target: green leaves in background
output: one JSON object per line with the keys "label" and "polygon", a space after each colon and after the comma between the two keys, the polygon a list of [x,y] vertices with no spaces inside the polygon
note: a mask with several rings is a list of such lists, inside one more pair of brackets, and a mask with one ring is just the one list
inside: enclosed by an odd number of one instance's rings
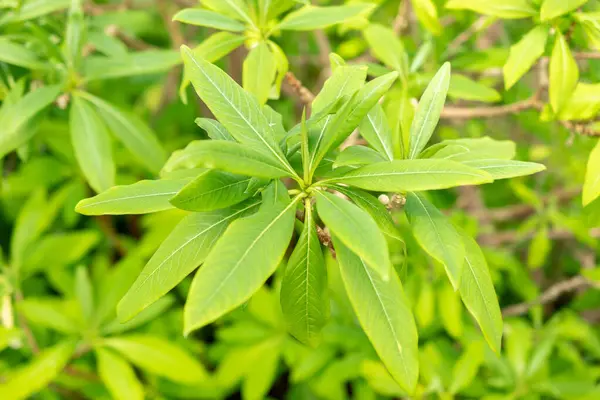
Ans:
{"label": "green leaves in background", "polygon": [[439,20],[437,11],[435,3],[431,0],[411,0],[411,4],[418,19],[421,24],[430,32],[434,35],[439,36],[442,32],[442,26]]}
{"label": "green leaves in background", "polygon": [[583,190],[583,205],[585,206],[589,204],[600,196],[600,143],[597,143],[589,157],[587,165],[587,170]]}
{"label": "green leaves in background", "polygon": [[[60,92],[60,86],[48,86],[32,91],[21,97],[19,93],[10,93],[16,96],[14,103],[4,101],[0,110],[0,126],[2,126],[2,135],[0,135],[0,158],[24,144],[34,135],[36,131],[35,127],[29,125],[34,117],[50,105],[58,96]],[[18,87],[13,90],[20,90]]]}
{"label": "green leaves in background", "polygon": [[92,106],[88,101],[78,96],[73,96],[70,114],[70,128],[71,138],[78,163],[81,168],[91,187],[97,192],[105,191],[114,185],[115,175],[115,167],[112,154],[112,146],[108,131],[106,126]]}
{"label": "green leaves in background", "polygon": [[544,53],[546,43],[548,35],[548,26],[540,25],[534,28],[530,31],[517,43],[511,46],[509,56],[503,68],[505,87],[508,90],[527,72]]}
{"label": "green leaves in background", "polygon": [[304,343],[316,345],[322,329],[329,317],[329,305],[326,266],[316,228],[310,201],[306,201],[304,227],[299,239],[289,259],[281,285],[281,307],[289,329],[290,333],[299,340]]}
{"label": "green leaves in background", "polygon": [[101,379],[108,389],[114,399],[119,400],[144,400],[144,390],[142,385],[137,378],[134,370],[128,362],[112,351],[102,348],[96,348],[96,354],[99,374]]}
{"label": "green leaves in background", "polygon": [[555,18],[572,11],[575,10],[589,1],[590,0],[544,0],[542,4],[540,17],[542,21],[546,21]]}
{"label": "green leaves in background", "polygon": [[579,70],[576,62],[572,55],[565,38],[562,34],[557,33],[555,44],[550,60],[549,71],[550,84],[549,91],[550,103],[555,113],[559,113],[568,101],[576,87],[579,77]]}
{"label": "green leaves in background", "polygon": [[225,230],[232,222],[256,210],[259,203],[253,201],[230,208],[206,213],[193,213],[183,219],[162,243],[118,305],[117,312],[120,320],[124,321],[128,320],[172,289],[203,262]]}
{"label": "green leaves in background", "polygon": [[445,63],[436,74],[427,87],[420,100],[410,129],[410,148],[407,156],[412,159],[416,158],[425,147],[430,139],[439,120],[446,98],[447,93],[449,88],[451,68],[449,63]]}
{"label": "green leaves in background", "polygon": [[222,14],[207,10],[190,8],[179,11],[173,18],[172,20],[196,26],[203,26],[227,31],[240,32],[245,31],[245,26],[239,22]]}
{"label": "green leaves in background", "polygon": [[[280,199],[274,202],[267,202],[263,199],[263,204],[258,213],[234,222],[212,249],[201,268],[197,271],[190,289],[184,312],[184,329],[186,334],[207,324],[246,301],[258,290],[275,270],[282,259],[292,234],[295,211],[299,197],[292,201]],[[273,183],[268,191],[276,191],[275,196],[279,196],[281,183]]]}
{"label": "green leaves in background", "polygon": [[406,77],[408,73],[408,58],[406,52],[402,43],[393,30],[382,25],[376,24],[370,24],[363,32],[365,38],[374,56],[389,67],[397,71],[402,77]]}
{"label": "green leaves in background", "polygon": [[71,341],[66,341],[44,351],[38,355],[28,364],[11,372],[10,376],[7,382],[0,383],[0,397],[5,399],[24,400],[35,394],[53,381],[67,364],[75,349],[75,343]]}
{"label": "green leaves in background", "polygon": [[278,29],[285,30],[304,31],[321,29],[350,20],[351,19],[362,15],[366,15],[375,7],[370,4],[356,3],[347,5],[323,7],[311,6],[306,6],[287,15],[277,26]]}
{"label": "green leaves in background", "polygon": [[396,381],[409,393],[413,393],[416,387],[419,373],[418,352],[418,336],[410,306],[396,273],[392,270],[388,281],[384,281],[368,267],[364,261],[341,242],[334,234],[333,239],[346,291],[361,325],[379,356]]}
{"label": "green leaves in background", "polygon": [[506,19],[513,19],[526,18],[535,16],[537,12],[528,0],[487,0],[483,1],[479,0],[449,0],[446,4],[446,8],[451,9],[469,9],[481,14],[494,16]]}
{"label": "green leaves in background", "polygon": [[346,200],[328,192],[317,192],[317,208],[319,216],[330,230],[337,238],[365,261],[370,268],[381,276],[384,280],[388,279],[392,266],[389,256],[389,252],[385,238],[373,219],[367,212]]}
{"label": "green leaves in background", "polygon": [[412,231],[420,246],[431,256],[444,265],[448,276],[456,291],[460,284],[465,254],[465,250],[460,235],[449,220],[432,204],[423,195],[412,193],[408,193],[405,208],[406,214],[411,225]]}
{"label": "green leaves in background", "polygon": [[0,61],[26,68],[33,69],[44,69],[48,67],[33,51],[22,45],[14,42],[5,37],[0,37]]}
{"label": "green leaves in background", "polygon": [[86,80],[92,81],[118,78],[149,74],[153,74],[165,72],[182,62],[178,52],[171,50],[147,50],[145,51],[130,53],[117,57],[91,56],[87,57],[83,65],[83,74]]}

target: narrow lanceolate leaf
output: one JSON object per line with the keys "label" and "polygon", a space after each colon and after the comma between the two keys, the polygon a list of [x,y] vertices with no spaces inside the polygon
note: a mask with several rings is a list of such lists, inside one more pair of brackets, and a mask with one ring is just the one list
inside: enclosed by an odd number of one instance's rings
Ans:
{"label": "narrow lanceolate leaf", "polygon": [[482,14],[494,16],[506,19],[528,18],[534,16],[537,12],[529,0],[487,0],[483,1],[479,0],[449,0],[445,6],[450,9],[469,9]]}
{"label": "narrow lanceolate leaf", "polygon": [[540,16],[542,21],[546,21],[555,18],[572,11],[576,9],[584,4],[588,2],[588,0],[545,0],[542,4]]}
{"label": "narrow lanceolate leaf", "polygon": [[371,24],[363,32],[366,40],[374,56],[380,60],[386,65],[399,72],[403,76],[408,75],[408,58],[402,42],[391,28],[376,24]]}
{"label": "narrow lanceolate leaf", "polygon": [[221,14],[207,10],[190,8],[179,11],[173,18],[173,20],[187,24],[198,26],[203,26],[228,31],[241,32],[245,30],[245,26],[240,22]]}
{"label": "narrow lanceolate leaf", "polygon": [[187,185],[169,201],[176,207],[184,210],[193,211],[211,211],[228,207],[236,204],[248,198],[251,194],[245,192],[251,179],[250,177],[236,175],[217,170],[208,170]]}
{"label": "narrow lanceolate leaf", "polygon": [[35,129],[27,129],[26,125],[31,122],[31,119],[51,104],[58,96],[60,92],[60,86],[56,85],[41,88],[31,92],[20,98],[15,103],[10,105],[5,102],[0,110],[0,125],[2,128],[2,133],[0,136],[0,159],[10,152],[27,142],[35,133]]}
{"label": "narrow lanceolate leaf", "polygon": [[413,7],[418,20],[428,31],[437,36],[441,34],[442,30],[442,26],[440,23],[435,3],[431,0],[410,0]]}
{"label": "narrow lanceolate leaf", "polygon": [[92,80],[109,79],[150,74],[162,73],[166,72],[173,67],[181,63],[181,59],[178,52],[171,50],[146,50],[148,51],[134,52],[116,57],[92,56],[87,57],[83,65],[83,73],[86,80]]}
{"label": "narrow lanceolate leaf", "polygon": [[11,373],[9,380],[0,384],[0,398],[4,399],[19,400],[24,400],[35,394],[44,388],[53,381],[67,364],[75,348],[75,343],[71,341],[66,341],[44,351],[36,356],[30,363],[19,369]]}
{"label": "narrow lanceolate leaf", "polygon": [[237,140],[258,149],[274,160],[292,176],[296,175],[293,169],[285,158],[275,139],[275,134],[256,99],[250,94],[246,92],[222,70],[208,62],[194,56],[193,52],[188,47],[182,47],[182,53],[187,72],[194,87],[199,96],[207,105],[216,117]]}
{"label": "narrow lanceolate leaf", "polygon": [[422,96],[416,111],[414,117],[410,130],[409,158],[413,159],[417,157],[427,144],[431,137],[439,120],[446,98],[449,87],[451,68],[449,63],[445,63],[436,74],[429,84]]}
{"label": "narrow lanceolate leaf", "polygon": [[356,167],[364,165],[382,162],[386,160],[382,154],[368,147],[356,145],[348,147],[338,154],[333,165],[336,168],[344,166],[352,166]]}
{"label": "narrow lanceolate leaf", "polygon": [[555,113],[559,113],[568,101],[576,87],[579,77],[579,72],[578,67],[565,38],[561,33],[557,33],[557,35],[553,51],[551,56],[549,69],[550,85],[549,90],[550,102]]}
{"label": "narrow lanceolate leaf", "polygon": [[184,311],[184,330],[186,334],[211,322],[245,302],[259,289],[278,266],[289,244],[292,233],[296,207],[299,197],[290,202],[265,202],[257,214],[234,222],[217,243],[208,256],[204,264],[196,274],[192,283]]}
{"label": "narrow lanceolate leaf", "polygon": [[244,0],[202,0],[202,5],[209,9],[243,22],[254,26],[254,22],[251,17],[251,12],[248,6]]}
{"label": "narrow lanceolate leaf", "polygon": [[175,382],[192,384],[201,381],[207,378],[207,372],[203,366],[197,360],[181,348],[162,338],[153,336],[138,334],[140,335],[134,335],[114,337],[108,338],[102,341],[102,345],[108,347],[117,351],[132,363],[144,370],[156,375],[165,377]]}
{"label": "narrow lanceolate leaf", "polygon": [[392,266],[389,256],[389,251],[385,237],[373,219],[368,213],[357,206],[346,200],[327,192],[318,192],[317,199],[317,209],[320,217],[332,233],[343,243],[359,256],[386,281],[389,277]]}
{"label": "narrow lanceolate leaf", "polygon": [[494,181],[488,173],[464,165],[454,161],[430,159],[418,159],[414,160],[398,160],[373,164],[361,167],[342,176],[324,180],[323,183],[341,183],[367,190],[386,192],[396,192],[419,191],[442,189],[458,186],[488,183]]}
{"label": "narrow lanceolate leaf", "polygon": [[236,142],[207,140],[205,141],[192,141],[185,149],[174,152],[164,167],[163,172],[170,172],[178,169],[202,167],[221,169],[236,174],[266,178],[270,179],[290,176],[290,172],[276,160],[262,152]]}
{"label": "narrow lanceolate leaf", "polygon": [[30,69],[44,69],[48,66],[41,61],[36,54],[24,46],[11,41],[6,37],[0,37],[0,61]]}
{"label": "narrow lanceolate leaf", "polygon": [[367,69],[363,67],[353,66],[341,66],[336,68],[331,77],[325,83],[322,89],[315,98],[312,105],[312,111],[314,116],[326,109],[340,99],[350,95],[357,91],[363,86],[367,73]]}
{"label": "narrow lanceolate leaf", "polygon": [[265,42],[260,42],[257,46],[251,49],[243,64],[243,88],[254,95],[260,104],[265,104],[268,99],[270,91],[274,81],[277,68],[275,56],[270,49],[269,45]]}
{"label": "narrow lanceolate leaf", "polygon": [[399,279],[393,270],[388,281],[384,281],[368,267],[365,262],[342,243],[337,237],[333,235],[333,240],[340,266],[340,271],[349,297],[361,325],[379,356],[395,380],[409,393],[413,393],[417,384],[418,372],[418,334],[410,306]]}
{"label": "narrow lanceolate leaf", "polygon": [[381,105],[376,104],[362,121],[360,127],[360,132],[364,139],[375,149],[384,156],[387,160],[391,161],[394,159],[392,141],[392,131],[386,116]]}
{"label": "narrow lanceolate leaf", "polygon": [[465,257],[461,275],[459,291],[464,304],[477,321],[486,339],[490,346],[495,352],[499,353],[501,345],[503,327],[502,316],[493,284],[484,255],[476,242],[470,237],[464,233],[461,233],[462,241],[465,248]]}
{"label": "narrow lanceolate leaf", "polygon": [[323,134],[319,136],[321,140],[317,143],[316,152],[313,160],[312,167],[315,168],[328,152],[340,145],[344,140],[360,123],[377,103],[382,96],[387,92],[398,76],[398,72],[392,72],[375,79],[366,84],[363,88],[359,89],[352,97],[333,117],[328,125],[325,129]]}
{"label": "narrow lanceolate leaf", "polygon": [[475,159],[461,162],[465,165],[482,170],[490,174],[494,180],[500,179],[504,179],[534,174],[547,169],[544,165],[536,163],[501,159]]}
{"label": "narrow lanceolate leaf", "polygon": [[89,102],[78,96],[73,96],[70,114],[70,132],[73,145],[78,163],[81,168],[91,187],[97,192],[105,191],[114,185],[115,173],[115,167],[112,154],[111,140],[106,126]]}
{"label": "narrow lanceolate leaf", "polygon": [[511,46],[509,56],[503,68],[503,72],[506,90],[510,88],[528,71],[544,52],[548,34],[548,27],[544,25],[538,25],[526,34],[523,37],[519,42]]}
{"label": "narrow lanceolate leaf", "polygon": [[592,151],[588,160],[584,186],[583,187],[583,205],[585,206],[589,204],[600,196],[600,142],[598,142]]}
{"label": "narrow lanceolate leaf", "polygon": [[458,290],[461,278],[463,265],[465,254],[465,250],[459,233],[448,219],[432,204],[423,195],[412,193],[408,193],[405,210],[414,235],[421,247],[431,256],[444,265],[448,276],[456,291]]}
{"label": "narrow lanceolate leaf", "polygon": [[117,139],[121,141],[124,145],[137,159],[142,164],[151,172],[158,173],[166,161],[166,156],[165,151],[152,130],[142,119],[133,114],[127,112],[116,107],[100,98],[85,92],[77,92],[77,95],[84,98],[96,106],[97,110],[109,129]]}
{"label": "narrow lanceolate leaf", "polygon": [[370,214],[377,224],[382,232],[389,238],[402,241],[402,238],[389,212],[383,204],[374,196],[369,193],[357,189],[336,185],[335,190],[347,196],[357,205]]}
{"label": "narrow lanceolate leaf", "polygon": [[144,400],[144,391],[142,385],[137,378],[134,370],[129,363],[115,353],[109,350],[97,347],[96,352],[98,371],[100,377],[114,399],[119,400]]}
{"label": "narrow lanceolate leaf", "polygon": [[120,302],[117,308],[117,313],[120,320],[125,321],[130,319],[165,294],[174,287],[205,260],[214,244],[233,221],[257,210],[259,203],[255,201],[227,209],[204,213],[194,213],[184,218],[168,236],[144,268],[130,289]]}
{"label": "narrow lanceolate leaf", "polygon": [[310,202],[307,200],[304,228],[294,250],[291,255],[286,268],[284,277],[282,281],[280,298],[282,310],[291,334],[303,343],[316,345],[321,330],[327,321],[329,314],[329,303],[327,293],[327,284],[326,267],[320,243],[317,234]]}
{"label": "narrow lanceolate leaf", "polygon": [[126,186],[116,186],[93,197],[81,200],[74,209],[78,212],[85,215],[114,215],[143,214],[171,209],[174,206],[168,201],[174,196],[190,181],[190,177],[185,179],[169,180],[145,180]]}
{"label": "narrow lanceolate leaf", "polygon": [[221,123],[215,120],[207,118],[198,118],[194,121],[199,127],[206,131],[207,135],[213,140],[219,140],[236,141],[233,137]]}
{"label": "narrow lanceolate leaf", "polygon": [[282,30],[290,30],[301,31],[321,29],[326,27],[344,22],[358,16],[366,14],[374,8],[372,4],[351,4],[347,5],[324,7],[310,6],[306,6],[297,11],[288,14],[277,27]]}

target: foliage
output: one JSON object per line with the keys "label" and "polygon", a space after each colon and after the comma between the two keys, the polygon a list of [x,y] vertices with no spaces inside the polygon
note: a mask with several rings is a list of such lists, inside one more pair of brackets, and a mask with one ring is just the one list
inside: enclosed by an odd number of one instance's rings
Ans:
{"label": "foliage", "polygon": [[346,1],[250,0],[153,1],[0,0],[0,158],[3,168],[0,223],[0,399],[113,398],[117,399],[322,398],[474,398],[591,399],[599,396],[600,339],[597,326],[600,219],[600,145],[598,141],[599,3],[595,0],[350,0]]}

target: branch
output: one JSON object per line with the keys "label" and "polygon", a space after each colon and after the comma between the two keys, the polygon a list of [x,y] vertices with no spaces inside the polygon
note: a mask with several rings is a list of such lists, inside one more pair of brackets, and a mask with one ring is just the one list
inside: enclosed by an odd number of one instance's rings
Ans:
{"label": "branch", "polygon": [[445,107],[441,114],[441,118],[448,119],[462,119],[485,118],[492,118],[521,112],[530,109],[540,109],[540,105],[537,94],[528,99],[518,102],[510,104],[498,106],[470,107]]}
{"label": "branch", "polygon": [[96,221],[98,222],[100,228],[103,232],[106,237],[108,238],[112,245],[117,251],[120,256],[125,256],[127,252],[127,247],[123,244],[113,226],[110,216],[106,215],[101,215],[96,217]]}
{"label": "branch", "polygon": [[482,28],[487,22],[490,17],[486,16],[481,16],[467,29],[457,36],[448,46],[448,52],[449,56],[453,55],[457,52],[461,45],[467,41]]}
{"label": "branch", "polygon": [[392,28],[394,32],[398,35],[408,28],[409,24],[410,4],[409,0],[401,0],[398,10],[397,14],[392,24]]}
{"label": "branch", "polygon": [[554,301],[564,294],[591,286],[591,283],[582,276],[577,276],[567,280],[559,282],[551,286],[547,289],[537,298],[531,301],[509,306],[503,309],[502,313],[504,317],[515,316],[521,315],[526,313],[533,307],[539,305],[543,305]]}
{"label": "branch", "polygon": [[300,100],[304,105],[309,106],[314,100],[315,96],[310,90],[303,86],[302,82],[291,72],[288,72],[285,77],[284,83],[297,95]]}
{"label": "branch", "polygon": [[127,47],[131,49],[140,51],[147,50],[155,48],[155,47],[145,42],[134,37],[132,37],[124,33],[115,25],[108,25],[104,31],[107,36],[115,37],[124,43]]}
{"label": "branch", "polygon": [[[28,344],[33,354],[36,355],[38,354],[40,350],[38,344],[26,319],[17,309],[16,311],[19,324],[24,334]],[[18,288],[15,292],[15,301],[17,304],[22,302],[24,300],[22,292]]]}
{"label": "branch", "polygon": [[[515,231],[502,231],[504,232],[499,232],[484,234],[480,235],[477,239],[480,244],[492,247],[496,247],[504,245],[517,243],[521,241],[529,240],[533,239],[535,232],[532,232],[526,235],[523,235]],[[551,240],[567,240],[575,237],[571,231],[562,229],[556,229],[549,232],[547,237]],[[589,231],[590,238],[600,238],[600,228],[594,228]]]}

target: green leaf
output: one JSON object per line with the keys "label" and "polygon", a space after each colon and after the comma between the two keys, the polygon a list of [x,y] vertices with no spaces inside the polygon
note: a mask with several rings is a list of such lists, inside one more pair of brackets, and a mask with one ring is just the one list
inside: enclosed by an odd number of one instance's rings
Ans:
{"label": "green leaf", "polygon": [[572,95],[577,85],[579,77],[579,72],[577,64],[569,48],[565,38],[561,33],[557,33],[557,36],[550,60],[549,71],[550,84],[549,91],[550,103],[555,113],[559,113]]}
{"label": "green leaf", "polygon": [[249,25],[254,26],[254,22],[250,15],[252,15],[249,8],[245,1],[241,0],[202,0],[202,5],[212,10],[224,15],[231,17],[249,24]]}
{"label": "green leaf", "polygon": [[24,46],[13,42],[6,37],[0,37],[0,61],[26,68],[37,70],[47,68],[47,66],[35,53]]}
{"label": "green leaf", "polygon": [[316,151],[312,163],[313,169],[317,166],[327,153],[341,144],[348,135],[352,133],[384,94],[386,93],[397,78],[398,72],[392,72],[371,81],[362,88],[357,91],[352,97],[333,117],[328,125],[324,130],[323,134],[319,136],[316,146]]}
{"label": "green leaf", "polygon": [[277,70],[276,60],[274,55],[271,51],[269,45],[265,42],[260,42],[257,46],[251,49],[243,64],[243,89],[253,94],[257,99],[259,104],[265,104],[269,96]]}
{"label": "green leaf", "polygon": [[81,200],[77,205],[75,209],[77,212],[85,215],[104,215],[108,214],[113,215],[142,214],[166,210],[173,208],[169,200],[181,190],[191,180],[187,178],[186,179],[168,180],[143,180],[130,185],[113,187],[108,190],[93,197]]}
{"label": "green leaf", "polygon": [[464,304],[469,311],[477,321],[489,345],[496,353],[500,352],[503,328],[502,316],[493,284],[485,258],[477,243],[470,237],[461,231],[462,240],[465,250],[465,256],[460,283],[459,291]]}
{"label": "green leaf", "polygon": [[[356,92],[363,86],[366,76],[367,69],[363,67],[353,66],[341,66],[336,68],[331,77],[325,83],[323,87],[312,103],[312,111],[315,116],[322,111],[335,104],[339,100]],[[325,125],[332,117],[332,115],[325,119]]]}
{"label": "green leaf", "polygon": [[333,166],[336,168],[346,166],[357,166],[369,164],[386,161],[386,159],[378,152],[368,147],[357,145],[348,147],[341,152],[335,159]]}
{"label": "green leaf", "polygon": [[231,206],[241,202],[251,196],[245,192],[251,178],[232,174],[216,170],[207,170],[179,191],[170,201],[175,207],[185,210],[192,211],[211,211]]}
{"label": "green leaf", "polygon": [[415,159],[427,144],[431,137],[439,120],[445,101],[449,87],[451,70],[450,64],[446,62],[436,74],[429,84],[422,96],[416,111],[414,117],[410,130],[410,149],[408,155],[411,159]]}
{"label": "green leaf", "polygon": [[290,176],[289,170],[278,161],[262,152],[237,142],[205,140],[207,141],[193,141],[183,150],[175,151],[165,165],[163,172],[169,172],[183,168],[195,168],[200,166],[210,168],[219,169],[236,174],[266,178],[270,179]]}
{"label": "green leaf", "polygon": [[51,298],[37,298],[29,297],[18,303],[18,311],[26,318],[29,323],[33,325],[51,329],[64,334],[69,335],[77,334],[81,327],[75,319],[68,312],[68,304],[63,301],[58,301]]}
{"label": "green leaf", "polygon": [[273,385],[277,375],[282,348],[283,339],[280,335],[275,337],[268,339],[256,347],[256,352],[254,361],[251,368],[247,372],[241,388],[242,398],[246,400],[260,400],[268,398],[267,394]]}
{"label": "green leaf", "polygon": [[368,14],[373,10],[374,6],[370,4],[358,3],[339,6],[320,7],[314,6],[306,6],[296,11],[289,13],[279,24],[277,28],[283,30],[306,31],[321,29],[334,25],[345,22],[355,17]]}
{"label": "green leaf", "polygon": [[118,319],[118,316],[102,326],[101,331],[103,335],[111,335],[120,334],[137,328],[152,322],[164,314],[175,302],[175,297],[167,294],[156,301],[144,309],[132,319],[122,322]]}
{"label": "green leaf", "polygon": [[40,17],[69,7],[72,1],[73,0],[24,0],[19,3],[20,7],[16,10],[3,13],[2,17],[0,17],[0,25],[5,25],[3,24],[21,22]]}
{"label": "green leaf", "polygon": [[386,116],[381,105],[376,104],[362,121],[360,125],[360,133],[370,145],[388,160],[392,161],[394,158],[392,140],[392,131]]}
{"label": "green leaf", "polygon": [[542,3],[541,12],[541,21],[547,21],[549,20],[570,12],[580,7],[589,1],[587,0],[546,0]]}
{"label": "green leaf", "polygon": [[490,174],[494,180],[511,178],[529,175],[537,173],[546,169],[544,165],[536,163],[511,160],[497,159],[476,159],[474,160],[470,160],[462,161],[463,164],[486,172]]}
{"label": "green leaf", "polygon": [[369,214],[377,224],[382,232],[390,238],[401,241],[403,240],[389,212],[383,204],[374,196],[366,192],[356,189],[336,185],[335,190],[345,195],[357,205]]}
{"label": "green leaf", "polygon": [[478,370],[484,361],[484,349],[481,341],[473,341],[468,344],[464,352],[454,366],[451,385],[449,389],[450,393],[455,394],[466,388],[476,379]]}
{"label": "green leaf", "polygon": [[215,120],[207,118],[198,118],[194,121],[199,127],[206,131],[207,135],[213,140],[219,140],[236,141],[233,137],[221,123]]}
{"label": "green leaf", "polygon": [[320,332],[327,321],[329,316],[329,305],[326,266],[316,229],[310,201],[306,201],[304,227],[296,246],[289,259],[281,285],[280,299],[282,311],[290,333],[302,343],[316,345],[320,336]]}
{"label": "green leaf", "polygon": [[448,219],[432,204],[422,194],[408,193],[405,207],[405,211],[411,226],[412,231],[420,246],[431,256],[444,265],[447,275],[456,291],[458,289],[461,281],[462,271],[465,255],[465,249],[459,233]]}
{"label": "green leaf", "polygon": [[391,68],[399,72],[403,76],[408,75],[408,57],[401,41],[393,30],[382,25],[376,24],[370,24],[363,32],[366,40],[374,56]]}
{"label": "green leaf", "polygon": [[451,9],[468,9],[481,14],[494,16],[506,19],[512,19],[527,18],[535,16],[537,13],[536,9],[532,7],[529,0],[487,0],[483,1],[479,0],[449,0],[446,4],[446,8]]}
{"label": "green leaf", "polygon": [[76,158],[81,169],[88,181],[91,187],[97,192],[105,191],[114,185],[115,175],[115,167],[112,154],[111,141],[106,126],[89,102],[78,96],[73,96],[70,114],[70,132]]}
{"label": "green leaf", "polygon": [[48,204],[46,193],[43,189],[36,189],[28,198],[19,212],[16,219],[12,233],[10,252],[11,258],[10,262],[14,268],[19,269],[21,268],[22,261],[25,257],[27,248],[47,229],[51,222],[51,219],[46,212]]}
{"label": "green leaf", "polygon": [[260,203],[255,201],[242,204],[232,208],[204,213],[193,213],[182,220],[162,243],[156,252],[148,262],[127,293],[119,303],[117,309],[118,316],[121,321],[127,321],[172,289],[203,262],[225,230],[233,221],[254,211]]}
{"label": "green leaf", "polygon": [[244,31],[246,28],[243,24],[222,14],[202,9],[189,8],[179,11],[173,18],[173,20],[187,24],[198,26],[203,26],[227,31],[240,32]]}
{"label": "green leaf", "polygon": [[64,341],[55,346],[44,351],[36,356],[30,363],[11,372],[9,379],[5,382],[0,384],[0,398],[4,399],[19,400],[23,400],[28,398],[43,389],[54,380],[67,364],[72,355],[75,348],[75,343],[71,341]]}
{"label": "green leaf", "polygon": [[82,4],[82,0],[72,0],[68,15],[65,36],[63,40],[62,52],[66,61],[68,69],[72,72],[80,70],[83,51],[83,47],[87,40],[87,28],[83,13]]}
{"label": "green leaf", "polygon": [[181,348],[162,338],[154,336],[138,334],[134,335],[115,337],[108,338],[102,341],[102,345],[108,347],[117,351],[132,363],[140,368],[153,374],[165,377],[175,382],[185,383],[189,384],[199,382],[207,379],[208,374],[203,365]]}
{"label": "green leaf", "polygon": [[82,266],[78,266],[75,275],[75,285],[74,290],[84,321],[90,321],[93,316],[94,310],[94,294],[91,280],[86,267]]}
{"label": "green leaf", "polygon": [[134,370],[128,362],[110,350],[99,348],[95,349],[97,359],[98,371],[100,377],[112,396],[116,400],[144,400],[144,388],[137,378]]}
{"label": "green leaf", "polygon": [[489,137],[483,137],[481,138],[470,138],[445,140],[426,149],[422,154],[422,158],[436,158],[462,162],[470,160],[478,160],[490,158],[509,160],[513,159],[516,155],[516,146],[514,142],[507,140],[496,140]]}
{"label": "green leaf", "polygon": [[131,53],[116,57],[90,56],[86,58],[83,67],[83,75],[87,81],[110,79],[150,74],[156,74],[166,72],[182,62],[178,52],[171,50],[147,50],[141,52]]}
{"label": "green leaf", "polygon": [[96,106],[97,111],[109,129],[125,146],[137,159],[144,166],[152,173],[159,173],[166,160],[166,156],[165,151],[152,130],[141,118],[118,108],[100,98],[85,92],[77,92],[77,96],[84,98]]}
{"label": "green leaf", "polygon": [[333,235],[333,240],[340,266],[341,274],[349,297],[361,325],[387,369],[398,383],[409,393],[413,393],[416,387],[418,376],[418,334],[408,300],[405,294],[400,281],[393,270],[388,281],[384,281],[367,266],[364,261],[343,244],[337,237]]}
{"label": "green leaf", "polygon": [[579,82],[577,85],[571,97],[570,97],[558,116],[559,120],[584,120],[594,118],[600,110],[600,84],[588,84]]}
{"label": "green leaf", "polygon": [[480,83],[472,80],[463,75],[454,74],[451,78],[448,94],[448,96],[457,99],[486,102],[492,103],[501,100],[500,94],[494,89]]}
{"label": "green leaf", "polygon": [[295,172],[276,143],[275,134],[256,99],[250,94],[246,92],[231,78],[223,71],[217,67],[199,58],[196,58],[189,48],[182,46],[182,52],[187,71],[194,87],[199,96],[207,105],[216,117],[239,142],[259,149],[275,161],[292,176],[296,176]]}
{"label": "green leaf", "polygon": [[392,266],[389,256],[388,246],[383,234],[371,216],[365,211],[346,200],[327,192],[317,192],[317,209],[320,217],[331,232],[343,243],[359,256],[386,281],[389,277]]}
{"label": "green leaf", "polygon": [[4,102],[0,112],[0,126],[2,126],[2,135],[0,135],[0,159],[12,151],[26,143],[35,134],[36,130],[25,127],[34,117],[51,104],[58,96],[61,90],[60,86],[55,85],[53,86],[48,86],[32,91],[20,98],[13,104],[7,104]]}
{"label": "green leaf", "polygon": [[[186,334],[211,322],[245,302],[259,289],[278,266],[289,244],[292,233],[298,197],[291,202],[278,201],[273,203],[265,197],[263,205],[257,214],[238,220],[231,225],[213,248],[202,266],[196,274],[192,283],[184,311],[184,330]],[[280,183],[275,183],[270,188],[284,186]],[[276,190],[287,191],[284,187]],[[269,188],[264,196],[269,196]]]}
{"label": "green leaf", "polygon": [[436,6],[432,0],[411,0],[411,4],[418,19],[421,24],[430,32],[434,35],[440,35],[442,31],[442,26],[439,20],[437,11]]}
{"label": "green leaf", "polygon": [[[195,56],[195,57],[204,59],[208,62],[216,62],[243,44],[245,40],[245,36],[229,33],[231,32],[218,32],[206,38],[196,47],[192,50]],[[184,68],[183,78],[180,86],[179,93],[184,103],[187,104],[187,97],[186,90],[190,83],[188,73]]]}
{"label": "green leaf", "polygon": [[545,48],[548,35],[548,27],[543,25],[538,25],[527,33],[523,37],[519,42],[511,46],[509,56],[503,68],[503,72],[505,84],[505,88],[508,90],[527,72],[544,53]]}
{"label": "green leaf", "polygon": [[587,169],[583,189],[583,205],[587,206],[600,196],[600,142],[598,142],[590,154],[587,165]]}
{"label": "green leaf", "polygon": [[422,159],[414,160],[398,160],[367,165],[345,174],[345,175],[324,180],[320,183],[341,183],[367,190],[386,192],[400,192],[444,189],[456,186],[489,183],[494,181],[488,173],[461,164],[457,162],[446,160]]}
{"label": "green leaf", "polygon": [[463,336],[464,332],[463,315],[462,311],[463,307],[458,293],[454,291],[452,285],[447,282],[444,282],[436,288],[435,292],[437,300],[437,310],[443,326],[447,333],[452,337],[458,340]]}

